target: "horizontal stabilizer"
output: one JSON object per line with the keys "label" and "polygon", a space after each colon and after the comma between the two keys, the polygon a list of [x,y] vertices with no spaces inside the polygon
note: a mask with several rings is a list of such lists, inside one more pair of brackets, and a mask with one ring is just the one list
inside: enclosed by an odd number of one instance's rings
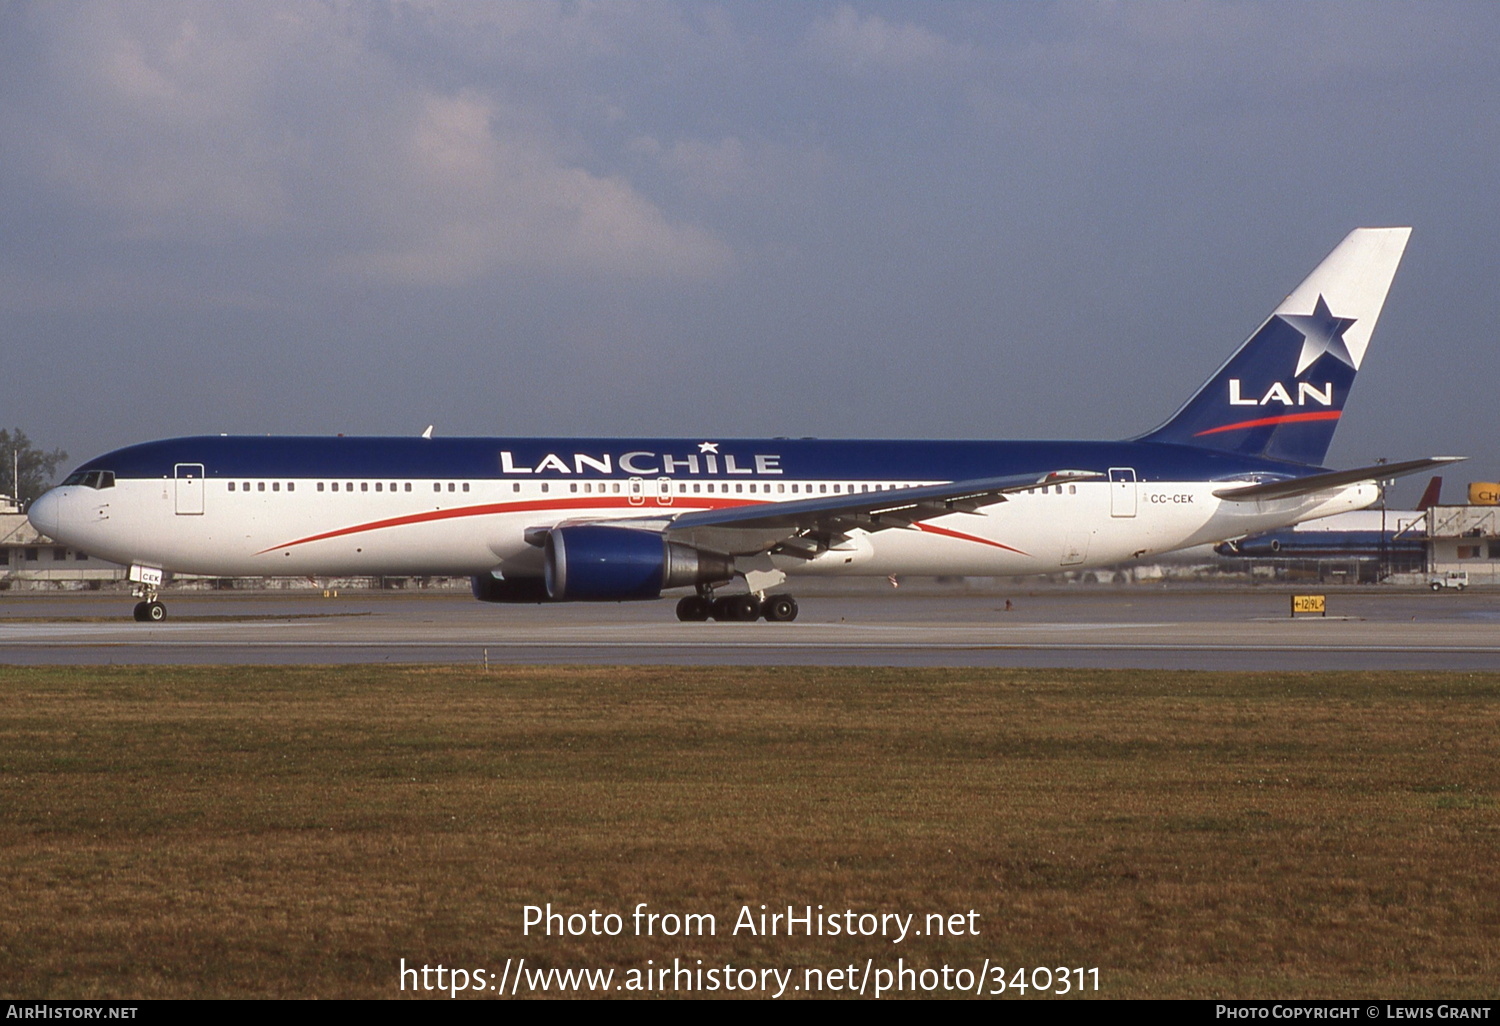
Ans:
{"label": "horizontal stabilizer", "polygon": [[1467,457],[1441,456],[1394,463],[1374,465],[1342,471],[1334,471],[1292,479],[1231,487],[1215,491],[1215,497],[1232,501],[1249,501],[1290,498],[1366,481],[1381,481],[1420,472],[1430,468],[1466,459]]}

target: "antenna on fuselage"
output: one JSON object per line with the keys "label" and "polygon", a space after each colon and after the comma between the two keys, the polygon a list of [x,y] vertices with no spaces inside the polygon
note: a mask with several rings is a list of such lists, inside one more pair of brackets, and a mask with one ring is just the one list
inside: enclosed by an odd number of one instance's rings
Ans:
{"label": "antenna on fuselage", "polygon": [[429,424],[421,435],[422,439],[431,439],[435,425]]}

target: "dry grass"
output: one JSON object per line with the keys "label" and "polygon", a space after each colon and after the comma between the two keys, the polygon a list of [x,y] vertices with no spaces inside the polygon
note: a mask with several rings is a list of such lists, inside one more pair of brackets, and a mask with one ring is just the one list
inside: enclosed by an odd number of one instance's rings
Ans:
{"label": "dry grass", "polygon": [[[647,958],[776,967],[882,963],[1098,966],[1106,997],[1495,997],[1500,972],[1500,890],[1495,884],[1500,675],[1249,674],[853,669],[98,668],[5,668],[0,690],[0,992],[19,997],[395,996],[397,961],[499,969],[509,955],[535,964],[643,966]],[[740,905],[983,914],[981,937],[880,941],[728,936]],[[627,912],[642,900],[658,911],[716,913],[720,936],[690,939],[522,937],[521,906]]]}

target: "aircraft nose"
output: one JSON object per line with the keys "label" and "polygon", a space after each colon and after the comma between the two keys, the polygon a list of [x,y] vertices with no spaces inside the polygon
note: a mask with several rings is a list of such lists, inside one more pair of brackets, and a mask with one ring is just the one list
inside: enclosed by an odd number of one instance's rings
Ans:
{"label": "aircraft nose", "polygon": [[33,501],[28,508],[28,520],[38,532],[50,538],[55,538],[60,517],[60,500],[57,489],[51,489]]}

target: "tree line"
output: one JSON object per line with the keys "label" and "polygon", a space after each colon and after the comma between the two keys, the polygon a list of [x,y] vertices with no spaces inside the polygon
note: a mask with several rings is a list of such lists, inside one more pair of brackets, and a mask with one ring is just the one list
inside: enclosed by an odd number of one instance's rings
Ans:
{"label": "tree line", "polygon": [[17,429],[9,431],[0,428],[0,482],[0,491],[8,491],[24,505],[33,500],[48,488],[57,469],[69,456],[61,449],[45,451],[33,444],[24,431]]}

